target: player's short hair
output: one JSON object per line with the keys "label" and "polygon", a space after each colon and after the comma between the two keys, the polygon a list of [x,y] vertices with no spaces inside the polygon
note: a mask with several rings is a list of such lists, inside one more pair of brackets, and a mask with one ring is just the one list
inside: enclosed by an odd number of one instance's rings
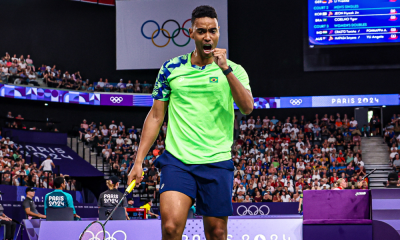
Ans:
{"label": "player's short hair", "polygon": [[60,188],[63,183],[65,183],[65,181],[64,177],[56,177],[54,180],[54,184],[55,188]]}
{"label": "player's short hair", "polygon": [[208,17],[211,18],[216,18],[218,21],[218,17],[216,11],[213,7],[206,5],[202,5],[197,7],[193,10],[192,15],[191,22],[193,26],[195,19],[200,18]]}

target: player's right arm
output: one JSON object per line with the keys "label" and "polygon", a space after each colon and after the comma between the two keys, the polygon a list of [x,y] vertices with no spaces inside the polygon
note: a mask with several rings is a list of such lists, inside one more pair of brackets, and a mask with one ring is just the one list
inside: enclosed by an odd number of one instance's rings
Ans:
{"label": "player's right arm", "polygon": [[171,60],[164,63],[159,72],[154,87],[153,91],[152,96],[154,100],[153,105],[150,111],[145,120],[143,127],[140,144],[137,152],[137,156],[134,165],[132,169],[128,176],[128,185],[132,180],[136,180],[136,184],[140,184],[142,177],[142,164],[145,157],[158,136],[161,127],[168,107],[169,99],[171,92],[171,90],[168,79],[173,69],[171,64],[175,63]]}
{"label": "player's right arm", "polygon": [[166,111],[168,107],[168,101],[154,100],[153,106],[150,111],[145,120],[143,127],[140,144],[138,150],[136,159],[133,167],[131,171],[128,176],[128,185],[131,181],[136,179],[136,184],[140,184],[142,177],[142,164],[145,157],[158,136],[161,126],[162,126]]}

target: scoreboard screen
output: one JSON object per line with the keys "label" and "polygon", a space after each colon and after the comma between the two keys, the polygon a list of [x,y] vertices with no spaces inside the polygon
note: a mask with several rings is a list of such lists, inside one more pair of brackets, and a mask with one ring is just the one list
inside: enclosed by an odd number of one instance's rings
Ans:
{"label": "scoreboard screen", "polygon": [[396,44],[400,43],[400,0],[308,0],[308,26],[309,48],[320,47],[355,45],[377,45]]}

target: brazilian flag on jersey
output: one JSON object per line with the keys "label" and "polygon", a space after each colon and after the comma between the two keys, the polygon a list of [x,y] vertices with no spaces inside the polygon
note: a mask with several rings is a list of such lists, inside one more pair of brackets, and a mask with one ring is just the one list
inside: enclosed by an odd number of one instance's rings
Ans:
{"label": "brazilian flag on jersey", "polygon": [[210,83],[218,83],[218,77],[210,77]]}

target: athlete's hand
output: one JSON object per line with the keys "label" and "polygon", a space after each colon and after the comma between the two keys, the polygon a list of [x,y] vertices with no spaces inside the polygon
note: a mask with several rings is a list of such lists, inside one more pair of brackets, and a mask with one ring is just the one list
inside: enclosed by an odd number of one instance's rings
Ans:
{"label": "athlete's hand", "polygon": [[134,180],[136,180],[136,185],[140,184],[141,180],[143,179],[142,175],[143,169],[141,164],[139,164],[135,163],[130,172],[128,176],[128,185]]}
{"label": "athlete's hand", "polygon": [[227,59],[226,55],[227,51],[226,49],[215,48],[213,51],[213,55],[214,61],[221,69],[223,71],[227,70],[230,67],[227,64]]}

